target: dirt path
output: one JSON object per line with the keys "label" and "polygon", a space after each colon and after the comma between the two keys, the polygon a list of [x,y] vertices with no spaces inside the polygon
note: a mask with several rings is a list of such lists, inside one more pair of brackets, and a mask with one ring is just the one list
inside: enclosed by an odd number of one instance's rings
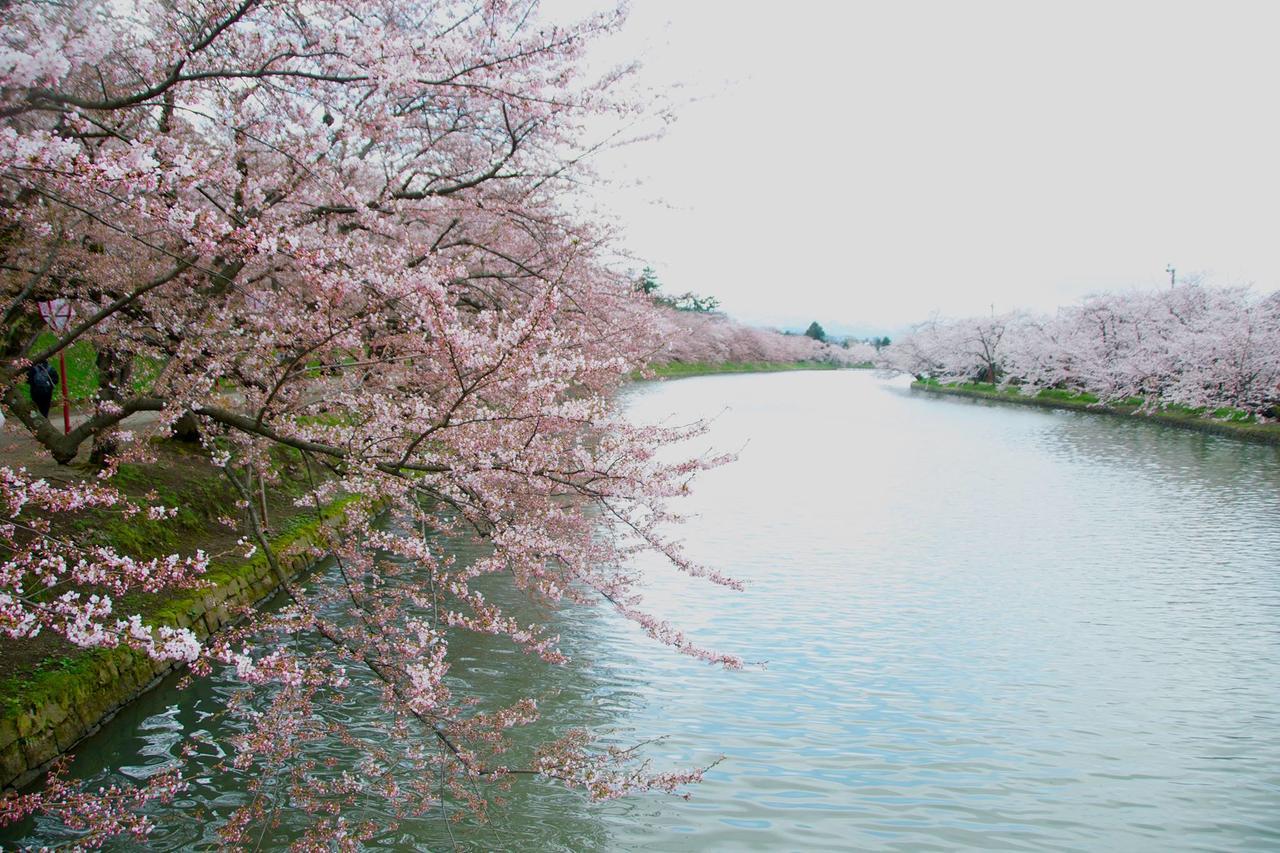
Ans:
{"label": "dirt path", "polygon": [[[65,480],[83,477],[83,469],[88,458],[92,440],[86,440],[80,447],[76,459],[69,465],[60,465],[54,461],[48,451],[25,430],[20,422],[13,418],[6,418],[0,425],[0,464],[12,467],[23,467],[34,476]],[[152,411],[135,412],[120,422],[120,430],[134,434],[135,439],[143,439],[150,436],[152,427],[159,421],[160,413]],[[93,411],[87,406],[73,407],[70,420],[72,430],[84,422]],[[62,423],[60,404],[50,411],[50,420],[56,427]]]}

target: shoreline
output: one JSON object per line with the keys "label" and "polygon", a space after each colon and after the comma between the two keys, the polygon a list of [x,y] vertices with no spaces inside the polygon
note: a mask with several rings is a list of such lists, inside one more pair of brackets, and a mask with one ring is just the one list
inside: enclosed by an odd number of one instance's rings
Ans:
{"label": "shoreline", "polygon": [[1245,423],[1211,419],[1196,414],[1162,411],[1136,415],[1138,406],[1104,405],[1089,401],[1055,397],[1025,396],[1015,391],[991,391],[959,385],[944,385],[916,380],[909,386],[912,390],[932,394],[977,399],[1043,408],[1082,412],[1119,417],[1138,417],[1151,422],[1186,430],[1235,438],[1256,443],[1280,446],[1280,424]]}

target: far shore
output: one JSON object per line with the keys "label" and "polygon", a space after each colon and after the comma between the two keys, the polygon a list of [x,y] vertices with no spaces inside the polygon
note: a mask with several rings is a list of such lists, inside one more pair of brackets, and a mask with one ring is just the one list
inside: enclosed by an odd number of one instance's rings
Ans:
{"label": "far shore", "polygon": [[1262,423],[1218,418],[1193,410],[1166,409],[1143,413],[1138,403],[1103,404],[1090,394],[1072,394],[1046,389],[1035,395],[1024,395],[1016,389],[1000,389],[995,386],[974,383],[945,385],[934,381],[916,381],[911,384],[912,389],[934,394],[957,396],[1045,408],[1079,411],[1114,416],[1139,417],[1177,428],[1236,438],[1254,442],[1280,446],[1280,423]]}

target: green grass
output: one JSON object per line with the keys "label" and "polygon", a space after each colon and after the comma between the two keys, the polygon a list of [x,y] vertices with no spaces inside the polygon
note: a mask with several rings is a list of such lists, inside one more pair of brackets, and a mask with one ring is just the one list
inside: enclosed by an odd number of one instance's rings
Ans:
{"label": "green grass", "polygon": [[694,362],[672,362],[652,365],[648,368],[657,378],[679,378],[726,373],[772,372],[799,370],[828,370],[839,369],[839,366],[828,362],[777,362],[760,361],[756,362],[722,362],[716,363]]}
{"label": "green grass", "polygon": [[1095,395],[1085,392],[1075,392],[1065,389],[1042,389],[1036,396],[1041,399],[1059,400],[1066,402],[1073,402],[1085,405],[1093,405],[1099,403],[1099,398]]}
{"label": "green grass", "polygon": [[110,659],[133,660],[135,652],[122,647],[114,649],[95,649],[86,651],[74,657],[62,657],[43,662],[31,678],[10,678],[0,685],[0,713],[7,717],[16,715],[29,708],[40,708],[52,699],[66,695],[82,685],[92,685],[96,683],[96,675],[101,665]]}
{"label": "green grass", "polygon": [[[152,520],[141,516],[126,518],[107,516],[98,521],[89,514],[77,522],[94,524],[102,543],[120,552],[143,558],[160,557],[171,553],[194,540],[221,515],[232,514],[237,495],[225,480],[211,477],[197,477],[185,482],[179,490],[158,484],[149,488],[160,504],[178,509],[173,519]],[[126,463],[121,465],[114,482],[122,488],[136,487],[131,491],[142,492],[136,486],[146,483],[146,476],[139,466]]]}
{"label": "green grass", "polygon": [[[80,340],[67,347],[64,351],[69,399],[74,403],[90,399],[100,387],[96,350],[88,341]],[[138,355],[135,359],[132,380],[133,391],[144,392],[151,388],[163,365],[155,359]],[[56,336],[50,330],[39,334],[32,352],[42,351],[57,342]],[[17,386],[24,399],[30,400],[29,388],[25,380]],[[61,372],[58,355],[49,360],[51,367]],[[54,407],[61,404],[60,383],[54,395]]]}
{"label": "green grass", "polygon": [[[87,341],[78,341],[64,350],[69,398],[73,401],[81,401],[89,398],[99,387],[99,375],[96,363],[96,351]],[[57,339],[52,332],[43,332],[37,339],[34,350],[42,350],[55,343]],[[28,401],[30,398],[28,384],[24,380],[19,386],[19,391]],[[51,367],[60,372],[58,357],[54,356],[50,361]],[[61,399],[60,389],[54,392],[54,406],[58,405]]]}

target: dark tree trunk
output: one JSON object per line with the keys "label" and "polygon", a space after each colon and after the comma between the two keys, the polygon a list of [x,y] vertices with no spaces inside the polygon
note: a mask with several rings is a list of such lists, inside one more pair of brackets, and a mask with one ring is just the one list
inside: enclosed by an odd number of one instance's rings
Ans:
{"label": "dark tree trunk", "polygon": [[[120,404],[130,392],[133,369],[133,359],[130,353],[107,347],[98,347],[96,361],[99,377],[99,386],[98,395],[100,400]],[[115,454],[119,448],[118,433],[114,428],[95,434],[89,459],[91,464],[100,466],[105,465],[110,456]]]}

